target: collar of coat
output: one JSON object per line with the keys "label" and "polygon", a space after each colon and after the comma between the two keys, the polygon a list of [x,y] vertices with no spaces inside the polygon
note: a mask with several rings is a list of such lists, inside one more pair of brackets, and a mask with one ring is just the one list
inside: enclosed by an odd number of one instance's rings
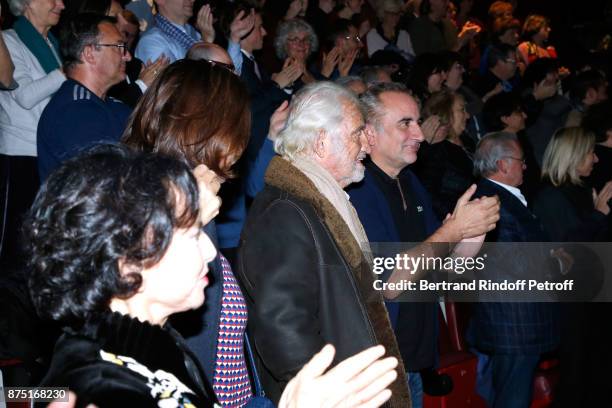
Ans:
{"label": "collar of coat", "polygon": [[331,234],[342,255],[349,265],[357,283],[378,343],[383,344],[387,350],[387,354],[398,358],[398,379],[390,386],[393,396],[385,406],[406,408],[411,406],[411,401],[407,386],[405,370],[403,365],[402,359],[381,293],[373,289],[373,275],[359,245],[353,236],[345,222],[329,200],[324,197],[310,180],[298,169],[285,159],[275,156],[270,163],[265,175],[266,184],[280,189],[311,204]]}

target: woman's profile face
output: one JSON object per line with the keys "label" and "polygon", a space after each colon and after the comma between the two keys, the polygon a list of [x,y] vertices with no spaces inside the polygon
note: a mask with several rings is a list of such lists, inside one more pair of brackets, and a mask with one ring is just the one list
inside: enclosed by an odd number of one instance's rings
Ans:
{"label": "woman's profile face", "polygon": [[208,284],[208,264],[216,257],[216,250],[210,239],[202,230],[198,222],[195,225],[189,228],[175,229],[169,245],[164,255],[158,263],[141,271],[143,281],[140,289],[151,315],[167,317],[175,313],[197,308],[204,303],[204,289]]}
{"label": "woman's profile face", "polygon": [[581,177],[588,177],[591,173],[593,169],[594,164],[598,162],[598,158],[594,151],[595,150],[591,150],[584,158],[576,170],[578,175]]}
{"label": "woman's profile face", "polygon": [[439,71],[435,71],[429,76],[427,80],[427,84],[428,92],[432,93],[440,91],[445,80],[446,76],[445,72]]}
{"label": "woman's profile face", "polygon": [[465,100],[461,97],[456,97],[453,103],[453,107],[451,125],[453,129],[454,134],[458,136],[463,133],[466,127],[466,123],[469,118],[469,114],[466,110],[465,104]]}

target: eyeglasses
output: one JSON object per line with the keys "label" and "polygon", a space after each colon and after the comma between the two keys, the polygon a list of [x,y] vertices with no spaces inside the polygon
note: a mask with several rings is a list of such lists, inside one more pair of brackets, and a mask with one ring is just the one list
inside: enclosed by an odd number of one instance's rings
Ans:
{"label": "eyeglasses", "polygon": [[517,160],[521,162],[522,162],[523,165],[526,165],[526,159],[524,158],[518,158],[510,156],[506,156],[502,158],[509,159]]}
{"label": "eyeglasses", "polygon": [[293,44],[301,44],[306,45],[310,44],[310,38],[306,37],[307,38],[291,37],[289,38],[287,38],[287,42]]}
{"label": "eyeglasses", "polygon": [[356,36],[346,36],[344,37],[345,39],[350,41],[354,41],[358,43],[361,43],[362,41],[361,37],[358,35],[354,35]]}
{"label": "eyeglasses", "polygon": [[218,66],[222,68],[227,70],[233,74],[236,74],[235,66],[233,64],[229,64],[213,60],[205,60],[209,63],[214,66]]}
{"label": "eyeglasses", "polygon": [[505,59],[505,62],[512,64],[516,64],[517,63],[516,59]]}
{"label": "eyeglasses", "polygon": [[128,51],[128,47],[126,43],[112,44],[108,44],[98,43],[93,45],[100,47],[113,47],[118,48],[122,55],[126,55]]}

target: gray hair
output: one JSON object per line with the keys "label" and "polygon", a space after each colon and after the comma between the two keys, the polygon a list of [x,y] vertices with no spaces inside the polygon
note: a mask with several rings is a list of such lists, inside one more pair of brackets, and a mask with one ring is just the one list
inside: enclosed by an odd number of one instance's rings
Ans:
{"label": "gray hair", "polygon": [[474,163],[474,174],[477,176],[488,177],[498,171],[498,161],[508,157],[512,154],[512,142],[518,142],[518,138],[515,134],[507,132],[494,132],[486,135],[480,140],[477,146],[473,161]]}
{"label": "gray hair", "polygon": [[9,9],[14,16],[21,16],[23,13],[26,7],[30,2],[32,0],[8,0]]}
{"label": "gray hair", "polygon": [[287,40],[290,34],[300,32],[306,32],[308,35],[310,43],[310,53],[317,51],[319,44],[317,35],[310,24],[300,19],[292,19],[281,24],[278,29],[274,42],[274,46],[277,57],[283,60],[287,57],[286,47],[287,45]]}
{"label": "gray hair", "polygon": [[346,87],[348,87],[351,83],[356,82],[363,82],[362,78],[360,76],[352,75],[353,76],[338,77],[334,82],[339,85]]}
{"label": "gray hair", "polygon": [[364,93],[359,97],[366,114],[366,121],[373,126],[379,131],[381,130],[380,118],[384,113],[384,108],[380,96],[386,92],[396,92],[408,95],[413,98],[410,92],[402,83],[391,82],[387,83],[378,83],[373,85]]}
{"label": "gray hair", "polygon": [[332,140],[336,141],[341,134],[347,104],[355,107],[363,114],[360,102],[353,92],[339,85],[325,81],[311,83],[304,87],[293,97],[287,121],[284,127],[274,141],[274,149],[279,155],[292,159],[299,155],[312,153],[312,148],[321,130],[332,136]]}

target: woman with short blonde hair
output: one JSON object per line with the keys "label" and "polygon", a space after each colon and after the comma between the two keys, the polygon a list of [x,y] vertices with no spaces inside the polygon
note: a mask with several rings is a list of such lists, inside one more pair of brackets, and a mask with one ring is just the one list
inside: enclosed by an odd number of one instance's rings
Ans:
{"label": "woman with short blonde hair", "polygon": [[[581,170],[581,166],[586,160],[597,161],[588,156],[594,155],[595,135],[579,127],[571,127],[558,130],[551,140],[545,151],[543,160],[542,171],[542,178],[547,179],[555,186],[559,186],[567,182],[580,185],[582,184],[581,177],[586,176],[582,174],[587,169]],[[588,163],[584,167],[589,167]]]}

